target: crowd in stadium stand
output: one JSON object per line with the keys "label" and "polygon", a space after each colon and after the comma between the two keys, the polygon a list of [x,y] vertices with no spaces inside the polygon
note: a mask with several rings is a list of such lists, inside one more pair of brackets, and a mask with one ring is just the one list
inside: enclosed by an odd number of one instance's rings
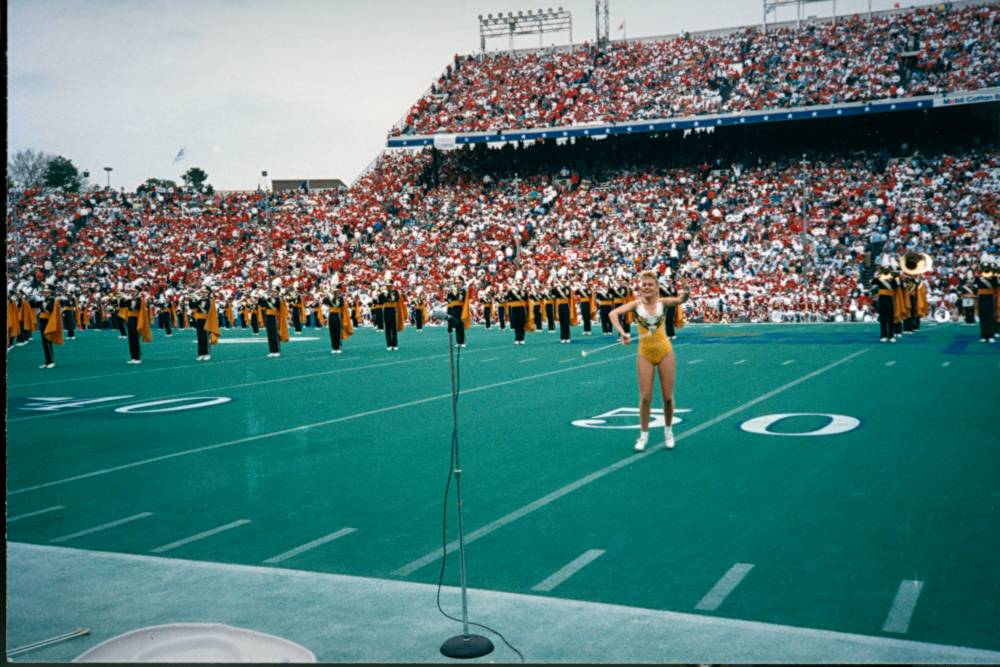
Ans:
{"label": "crowd in stadium stand", "polygon": [[796,29],[774,29],[765,34],[749,28],[723,36],[703,37],[681,36],[664,41],[614,42],[605,51],[587,45],[571,50],[457,56],[427,93],[414,105],[393,134],[422,134],[559,126],[864,101],[1000,86],[1000,5],[992,4],[953,9],[946,4],[867,19],[858,15]]}
{"label": "crowd in stadium stand", "polygon": [[[149,296],[201,286],[207,278],[223,303],[246,296],[280,276],[285,288],[295,284],[308,293],[336,273],[350,294],[365,294],[389,272],[406,295],[422,289],[433,301],[441,297],[459,266],[475,291],[509,281],[519,269],[540,288],[565,267],[576,282],[591,285],[651,267],[693,292],[687,317],[703,321],[856,320],[872,314],[868,285],[862,283],[863,268],[914,249],[932,254],[937,270],[929,276],[932,303],[947,299],[985,252],[1000,248],[1000,154],[978,151],[929,157],[915,155],[884,162],[868,151],[846,156],[742,165],[625,169],[580,174],[567,168],[520,178],[467,169],[465,151],[435,156],[426,152],[387,154],[348,192],[235,193],[206,195],[183,189],[137,194],[103,191],[82,194],[27,192],[20,197],[8,226],[8,290],[31,292],[53,275],[63,291],[73,285],[85,304],[139,278]],[[437,179],[429,176],[432,162],[438,161]]]}

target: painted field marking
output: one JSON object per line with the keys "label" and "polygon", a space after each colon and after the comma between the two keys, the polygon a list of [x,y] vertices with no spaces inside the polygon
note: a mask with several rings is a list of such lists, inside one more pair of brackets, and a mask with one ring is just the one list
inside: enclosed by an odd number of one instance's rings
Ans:
{"label": "painted field marking", "polygon": [[273,564],[282,562],[300,554],[310,550],[349,534],[356,532],[356,528],[343,528],[335,532],[307,543],[295,548],[267,559],[263,561],[264,563]]}
{"label": "painted field marking", "polygon": [[590,549],[548,577],[531,588],[532,591],[548,592],[564,582],[583,568],[604,554],[605,550],[594,549]]}
{"label": "painted field marking", "polygon": [[241,519],[182,539],[150,550],[154,553],[163,553],[183,546],[235,528],[252,522],[246,519]]}
{"label": "painted field marking", "polygon": [[577,360],[574,358],[567,358],[569,359],[560,360],[558,363],[560,364],[569,363]]}
{"label": "painted field marking", "polygon": [[951,363],[950,361],[946,361],[941,364],[942,367],[947,367],[951,365]]}
{"label": "painted field marking", "polygon": [[[93,471],[70,477],[8,491],[9,496],[73,482],[179,457],[279,436],[392,411],[439,400],[452,399],[451,392],[437,395],[322,421],[256,435],[216,444],[191,449]],[[614,357],[608,359],[546,372],[461,390],[460,395],[469,394],[549,376],[570,372],[622,360],[629,357]]]}
{"label": "painted field marking", "polygon": [[[449,356],[444,353],[389,362],[371,364],[347,368],[343,368],[291,376],[286,376],[230,385],[201,389],[186,392],[150,397],[149,401],[168,399],[227,390],[310,378],[357,371],[372,368],[378,368]],[[8,419],[8,422],[17,422],[49,417],[71,411],[59,411],[59,412],[34,415],[18,418]],[[95,406],[71,410],[72,414],[78,414],[84,412],[103,408],[108,406]],[[493,347],[472,352],[501,348]]]}
{"label": "painted field marking", "polygon": [[900,584],[893,602],[882,629],[886,632],[905,634],[908,630],[911,618],[925,582],[914,580],[902,580]]}
{"label": "painted field marking", "polygon": [[896,361],[894,360],[889,360],[891,361],[887,361],[885,364],[886,367],[892,366],[896,364]]}
{"label": "painted field marking", "polygon": [[735,362],[734,361],[734,365],[741,365],[747,361],[746,359],[742,359]]}
{"label": "painted field marking", "polygon": [[481,360],[481,363],[487,363],[499,360],[501,358],[496,357],[494,358],[485,359]]}
{"label": "painted field marking", "polygon": [[43,509],[7,518],[7,524],[18,520],[40,515],[43,514],[64,509],[64,506],[58,505]]}
{"label": "painted field marking", "polygon": [[786,366],[791,364],[795,362],[795,360],[794,359],[790,359],[781,363],[782,366]]}
{"label": "painted field marking", "polygon": [[[221,345],[246,344],[264,344],[268,342],[265,338],[251,338],[239,337],[237,338],[220,338],[216,343]],[[283,341],[283,343],[295,343],[319,340],[320,337],[308,336],[291,338],[287,341]],[[196,340],[191,342],[197,343]]]}
{"label": "painted field marking", "polygon": [[699,363],[700,363],[704,360],[702,359],[693,359],[695,360],[691,360],[687,363],[690,365],[693,365]]}
{"label": "painted field marking", "polygon": [[535,361],[538,359],[536,358],[529,358],[521,360],[517,363],[526,363],[530,362]]}
{"label": "painted field marking", "polygon": [[[69,379],[51,380],[9,385],[8,388],[19,388],[52,384],[63,384],[69,381],[79,381],[108,378],[112,377],[116,378],[150,374],[148,373],[206,367],[202,362],[194,364],[185,364],[162,367],[148,368],[138,371],[115,373],[76,377]],[[268,357],[255,355],[233,359],[223,359],[211,362],[211,367],[222,365],[236,363],[245,363],[249,361],[266,359]],[[284,357],[301,357],[316,354],[315,350],[305,351],[306,352],[289,353]],[[176,356],[167,358],[155,358],[152,360],[169,362],[177,360]],[[350,349],[368,348],[377,346],[372,344],[356,345]],[[358,358],[349,358],[341,361],[354,360]]]}
{"label": "painted field marking", "polygon": [[[488,535],[502,527],[538,510],[566,495],[586,486],[606,475],[642,459],[663,447],[663,442],[642,452],[622,459],[566,485],[465,535],[465,545]],[[866,353],[869,349],[862,349],[753,399],[711,419],[675,435],[675,441],[681,441],[761,402],[769,399],[808,380]],[[390,574],[394,576],[406,576],[427,565],[441,558],[442,552],[451,553],[458,549],[458,540],[447,543],[444,550],[438,547],[433,551],[399,568]],[[586,364],[571,368],[574,370],[586,367]]]}
{"label": "painted field marking", "polygon": [[145,512],[80,531],[66,535],[50,540],[51,543],[61,543],[83,536],[125,524],[148,517],[154,514],[149,512]]}
{"label": "painted field marking", "polygon": [[741,582],[754,566],[753,564],[737,563],[730,568],[726,573],[701,600],[695,607],[698,611],[714,611],[721,605],[728,596]]}

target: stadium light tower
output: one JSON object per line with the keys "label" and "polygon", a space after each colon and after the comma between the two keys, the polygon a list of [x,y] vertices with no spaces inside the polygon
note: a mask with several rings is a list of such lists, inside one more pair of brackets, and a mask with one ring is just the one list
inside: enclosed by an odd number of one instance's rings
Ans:
{"label": "stadium light tower", "polygon": [[595,0],[596,41],[599,48],[604,48],[610,43],[610,17],[609,0]]}
{"label": "stadium light tower", "polygon": [[110,189],[110,174],[113,170],[113,168],[106,165],[103,169],[107,172],[107,189]]}
{"label": "stadium light tower", "polygon": [[[803,15],[803,11],[804,5],[817,2],[825,3],[830,0],[763,0],[763,17],[762,28],[764,33],[767,34],[768,18],[768,14],[773,13],[777,16],[777,9],[784,6],[794,5],[796,8],[796,29],[800,28]],[[832,0],[832,15],[833,23],[836,24],[837,16],[837,0]],[[869,19],[871,15],[871,4],[869,0],[868,7]]]}
{"label": "stadium light tower", "polygon": [[519,11],[515,13],[509,10],[506,14],[500,12],[495,16],[491,13],[486,16],[478,15],[481,49],[485,53],[487,39],[508,36],[509,51],[514,51],[514,36],[538,34],[539,38],[539,48],[543,47],[544,33],[568,31],[570,44],[572,44],[572,13],[559,7],[556,9]]}

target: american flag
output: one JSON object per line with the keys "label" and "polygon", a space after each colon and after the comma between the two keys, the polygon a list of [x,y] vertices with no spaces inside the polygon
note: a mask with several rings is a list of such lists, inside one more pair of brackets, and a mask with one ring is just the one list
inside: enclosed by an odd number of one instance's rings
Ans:
{"label": "american flag", "polygon": [[180,161],[185,157],[185,148],[181,148],[177,153],[173,161],[175,164]]}

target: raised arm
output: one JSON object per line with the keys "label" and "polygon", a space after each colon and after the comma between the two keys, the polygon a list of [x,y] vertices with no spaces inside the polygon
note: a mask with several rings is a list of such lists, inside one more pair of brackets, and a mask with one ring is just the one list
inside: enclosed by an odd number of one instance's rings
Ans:
{"label": "raised arm", "polygon": [[677,306],[686,302],[689,300],[689,293],[686,291],[681,291],[676,297],[660,297],[659,302],[668,307],[672,307]]}

